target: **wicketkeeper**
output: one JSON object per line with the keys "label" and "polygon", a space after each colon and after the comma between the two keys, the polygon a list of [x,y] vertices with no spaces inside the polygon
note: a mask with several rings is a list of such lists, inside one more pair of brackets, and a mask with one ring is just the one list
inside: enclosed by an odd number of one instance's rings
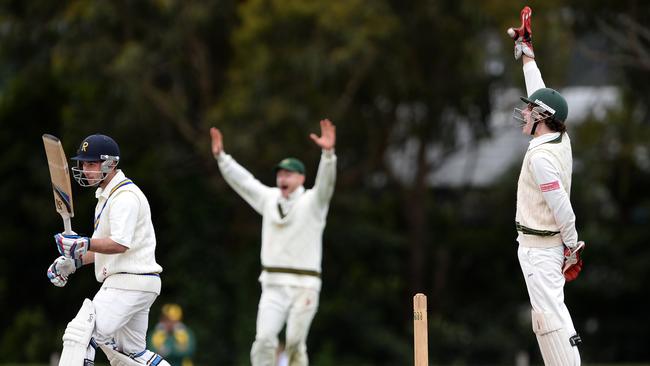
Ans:
{"label": "wicketkeeper", "polygon": [[308,365],[306,340],[310,326],[318,308],[321,279],[322,237],[331,198],[333,194],[336,176],[335,127],[328,119],[320,121],[321,137],[311,133],[310,138],[323,150],[313,189],[304,189],[305,171],[304,164],[295,158],[286,158],[275,167],[277,187],[272,188],[261,183],[223,150],[222,132],[215,128],[211,128],[212,151],[225,181],[256,211],[262,215],[261,274],[259,278],[262,288],[258,309],[255,341],[251,350],[251,361],[253,366],[276,366],[276,352],[278,348],[278,335],[286,323],[286,352],[290,360],[288,365],[297,366]]}
{"label": "wicketkeeper", "polygon": [[580,355],[577,347],[581,342],[564,301],[564,285],[577,277],[582,267],[581,253],[585,242],[579,241],[575,225],[575,217],[570,200],[572,168],[572,157],[571,142],[567,133],[565,123],[568,113],[568,107],[565,98],[555,90],[546,88],[536,63],[532,44],[531,9],[526,6],[521,12],[522,26],[508,29],[508,33],[515,41],[515,59],[522,58],[526,87],[528,96],[520,99],[526,104],[523,109],[515,108],[514,117],[521,122],[522,132],[532,137],[523,161],[518,183],[516,211],[516,228],[518,232],[518,256],[532,307],[532,323],[545,365],[580,366]]}
{"label": "wicketkeeper", "polygon": [[148,201],[140,189],[117,168],[120,157],[119,147],[113,139],[105,135],[95,134],[83,140],[73,160],[77,164],[72,169],[75,180],[83,187],[97,187],[95,194],[98,200],[94,216],[94,231],[91,238],[74,235],[55,234],[55,241],[61,256],[54,261],[47,271],[50,280],[55,286],[64,287],[70,275],[83,265],[94,263],[96,279],[103,284],[92,300],[86,299],[76,317],[68,324],[63,337],[63,348],[59,366],[81,366],[93,365],[97,345],[102,349],[113,366],[170,365],[160,356],[146,349],[146,335],[150,307],[160,293],[162,267],[156,263],[155,256],[156,241]]}

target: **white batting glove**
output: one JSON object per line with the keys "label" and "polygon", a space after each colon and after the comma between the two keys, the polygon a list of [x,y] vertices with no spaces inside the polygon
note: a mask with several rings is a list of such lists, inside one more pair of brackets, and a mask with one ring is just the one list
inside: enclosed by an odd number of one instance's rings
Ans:
{"label": "white batting glove", "polygon": [[60,256],[50,265],[47,271],[47,275],[52,284],[58,287],[62,287],[66,285],[69,276],[75,272],[77,268],[81,266],[81,260],[76,261],[71,258],[68,258],[64,256]]}
{"label": "white batting glove", "polygon": [[83,237],[76,235],[72,235],[56,234],[54,237],[56,242],[59,253],[64,256],[70,258],[77,260],[81,259],[84,254],[90,249],[90,239],[87,237]]}

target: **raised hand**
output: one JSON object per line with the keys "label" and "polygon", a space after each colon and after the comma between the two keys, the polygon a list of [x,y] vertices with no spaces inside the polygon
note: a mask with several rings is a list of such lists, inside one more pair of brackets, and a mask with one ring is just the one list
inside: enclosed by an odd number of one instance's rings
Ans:
{"label": "raised hand", "polygon": [[215,159],[216,159],[221,152],[223,152],[223,138],[221,133],[219,129],[212,127],[211,129],[210,127],[211,145],[212,153]]}
{"label": "raised hand", "polygon": [[514,50],[514,55],[515,59],[519,59],[522,55],[522,54],[531,58],[535,58],[532,43],[532,30],[531,23],[532,9],[526,5],[521,11],[520,16],[522,24],[517,28],[509,28],[507,31],[508,35],[515,41]]}
{"label": "raised hand", "polygon": [[321,135],[320,137],[313,133],[310,134],[310,138],[320,147],[325,150],[330,150],[334,148],[336,141],[336,127],[329,119],[325,119],[320,121]]}

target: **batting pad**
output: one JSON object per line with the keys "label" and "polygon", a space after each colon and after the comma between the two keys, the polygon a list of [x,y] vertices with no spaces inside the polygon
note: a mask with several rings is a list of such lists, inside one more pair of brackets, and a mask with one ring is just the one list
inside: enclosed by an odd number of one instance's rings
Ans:
{"label": "batting pad", "polygon": [[63,349],[58,366],[83,366],[86,353],[90,343],[91,337],[95,327],[95,310],[91,300],[85,299],[81,308],[73,320],[70,321],[67,326],[62,338],[63,342]]}
{"label": "batting pad", "polygon": [[109,361],[111,366],[141,366],[145,365],[150,366],[172,366],[159,355],[149,351],[146,352],[148,357],[137,357],[134,359],[116,350],[109,346],[104,345],[99,346],[105,354]]}
{"label": "batting pad", "polygon": [[571,345],[569,336],[563,328],[563,325],[559,318],[554,313],[544,312],[538,312],[531,310],[533,330],[536,335],[545,365],[580,366],[580,357],[577,349]]}

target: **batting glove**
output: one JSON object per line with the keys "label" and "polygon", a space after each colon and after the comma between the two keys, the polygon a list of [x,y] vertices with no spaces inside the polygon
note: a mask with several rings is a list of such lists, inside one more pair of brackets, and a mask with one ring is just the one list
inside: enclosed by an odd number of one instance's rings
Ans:
{"label": "batting glove", "polygon": [[565,247],[564,252],[565,257],[562,271],[567,282],[575,280],[578,276],[582,269],[583,265],[582,253],[585,247],[585,243],[583,241],[579,241],[576,247],[573,248]]}
{"label": "batting glove", "polygon": [[519,28],[509,28],[507,31],[508,35],[514,40],[514,55],[515,59],[519,59],[523,53],[530,58],[535,58],[532,43],[532,32],[531,23],[532,9],[527,6],[522,9],[520,14],[522,23]]}
{"label": "batting glove", "polygon": [[50,265],[47,271],[47,275],[50,281],[54,285],[58,287],[64,287],[67,283],[68,277],[72,274],[82,265],[81,260],[73,260],[72,258],[68,258],[64,256],[60,256]]}
{"label": "batting glove", "polygon": [[59,253],[63,256],[77,260],[81,259],[81,258],[90,248],[90,239],[87,237],[83,237],[76,235],[72,235],[56,234],[54,237],[56,242]]}

